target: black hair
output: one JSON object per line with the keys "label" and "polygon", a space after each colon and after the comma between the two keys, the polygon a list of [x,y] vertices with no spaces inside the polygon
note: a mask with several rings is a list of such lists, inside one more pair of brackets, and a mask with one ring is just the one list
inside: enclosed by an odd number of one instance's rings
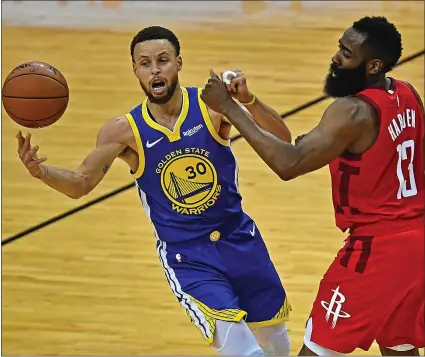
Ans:
{"label": "black hair", "polygon": [[385,17],[369,17],[367,16],[353,23],[353,28],[358,31],[365,34],[366,38],[362,46],[367,46],[368,54],[374,58],[382,59],[384,65],[382,71],[384,73],[389,72],[395,66],[402,54],[402,44],[401,35],[394,24],[390,23]]}
{"label": "black hair", "polygon": [[140,43],[145,41],[152,40],[164,39],[169,41],[174,47],[176,52],[176,56],[180,56],[180,44],[178,39],[174,33],[170,30],[159,26],[153,26],[142,29],[139,33],[137,33],[134,37],[131,43],[130,50],[130,54],[134,62],[134,49],[137,43]]}

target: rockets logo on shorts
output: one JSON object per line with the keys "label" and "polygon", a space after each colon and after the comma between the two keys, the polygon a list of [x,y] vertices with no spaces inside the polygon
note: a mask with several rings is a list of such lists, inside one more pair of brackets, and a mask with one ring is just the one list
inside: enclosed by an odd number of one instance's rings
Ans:
{"label": "rockets logo on shorts", "polygon": [[347,318],[351,317],[351,315],[341,310],[342,306],[346,299],[345,297],[339,290],[339,285],[335,290],[331,289],[334,292],[329,303],[325,301],[321,301],[322,306],[327,312],[325,318],[328,323],[331,314],[333,315],[332,324],[332,328],[335,328],[338,318]]}

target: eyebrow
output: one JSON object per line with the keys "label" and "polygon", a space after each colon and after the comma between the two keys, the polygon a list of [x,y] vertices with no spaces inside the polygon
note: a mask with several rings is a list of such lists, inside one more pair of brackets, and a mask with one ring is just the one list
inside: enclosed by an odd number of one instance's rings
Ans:
{"label": "eyebrow", "polygon": [[352,52],[352,50],[351,50],[342,43],[340,39],[339,42],[338,40],[340,46],[345,50],[351,54]]}
{"label": "eyebrow", "polygon": [[[168,54],[168,51],[166,50],[161,51],[159,54],[155,55],[157,56],[160,56],[164,54]],[[139,58],[140,59],[148,57],[149,57],[151,56],[141,54]]]}

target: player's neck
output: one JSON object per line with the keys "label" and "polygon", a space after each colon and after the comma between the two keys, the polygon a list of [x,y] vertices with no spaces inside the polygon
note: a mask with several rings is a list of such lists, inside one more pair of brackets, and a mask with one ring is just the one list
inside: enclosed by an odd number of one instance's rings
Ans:
{"label": "player's neck", "polygon": [[167,103],[163,104],[158,104],[148,101],[148,106],[149,110],[156,119],[160,121],[168,121],[166,122],[176,121],[180,114],[183,102],[183,97],[181,88],[179,84],[177,84],[176,89],[171,99]]}
{"label": "player's neck", "polygon": [[369,87],[381,87],[387,89],[385,90],[389,89],[389,87],[391,83],[391,81],[384,76],[386,75],[384,75],[377,78],[375,78],[369,82]]}

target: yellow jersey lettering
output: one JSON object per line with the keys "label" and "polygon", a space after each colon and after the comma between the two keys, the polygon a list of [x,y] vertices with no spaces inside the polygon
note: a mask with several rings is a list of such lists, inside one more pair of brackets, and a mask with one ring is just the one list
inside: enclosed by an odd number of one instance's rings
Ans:
{"label": "yellow jersey lettering", "polygon": [[156,171],[160,176],[161,186],[165,195],[171,202],[172,209],[178,213],[192,215],[198,215],[205,211],[210,207],[214,206],[221,192],[221,187],[218,183],[218,179],[216,169],[208,157],[210,153],[204,149],[196,148],[186,148],[182,150],[176,150],[167,154],[157,165]]}

